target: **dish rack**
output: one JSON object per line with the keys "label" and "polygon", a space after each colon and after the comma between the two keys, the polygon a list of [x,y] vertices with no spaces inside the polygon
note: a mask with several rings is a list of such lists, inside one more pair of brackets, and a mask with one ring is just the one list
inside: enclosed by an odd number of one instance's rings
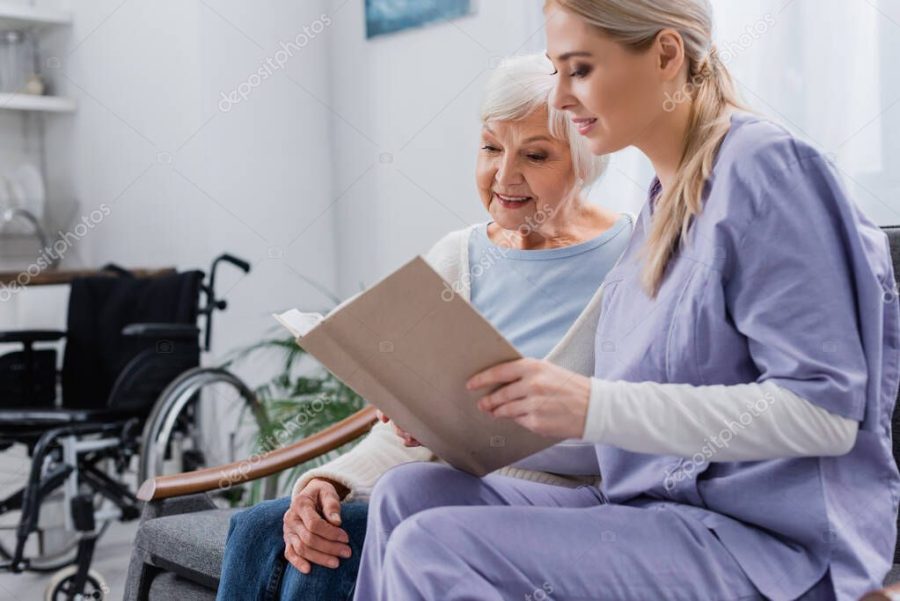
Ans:
{"label": "dish rack", "polygon": [[[22,89],[0,90],[0,125],[6,130],[20,125],[23,133],[23,154],[14,160],[3,156],[0,166],[0,255],[5,259],[12,257],[33,257],[37,242],[42,250],[52,243],[52,232],[69,224],[61,216],[74,212],[47,202],[47,163],[45,143],[45,119],[73,113],[77,108],[74,99],[46,94],[47,81],[43,74],[58,66],[59,57],[45,56],[41,51],[47,37],[72,26],[72,14],[66,11],[35,6],[33,1],[29,4],[0,0],[0,33],[17,32],[16,38],[27,44],[24,63],[27,68],[33,62],[33,77],[37,78],[38,86],[32,81]],[[46,268],[53,269],[58,266],[59,260],[52,260]]]}

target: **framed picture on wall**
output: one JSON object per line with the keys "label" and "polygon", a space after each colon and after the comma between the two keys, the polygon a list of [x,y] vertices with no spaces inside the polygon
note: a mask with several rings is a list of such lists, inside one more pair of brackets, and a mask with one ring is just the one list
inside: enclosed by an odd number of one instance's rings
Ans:
{"label": "framed picture on wall", "polygon": [[365,0],[366,26],[366,35],[367,39],[388,34],[407,29],[419,27],[469,15],[473,12],[472,0]]}

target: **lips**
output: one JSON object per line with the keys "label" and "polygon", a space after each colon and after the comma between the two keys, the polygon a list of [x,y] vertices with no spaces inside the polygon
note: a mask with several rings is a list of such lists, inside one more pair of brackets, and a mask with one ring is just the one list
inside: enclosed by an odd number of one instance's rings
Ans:
{"label": "lips", "polygon": [[581,135],[586,135],[593,127],[597,120],[596,118],[573,118],[572,121]]}
{"label": "lips", "polygon": [[518,208],[526,204],[534,198],[530,196],[521,196],[505,195],[495,192],[493,193],[495,198],[496,198],[504,208]]}
{"label": "lips", "polygon": [[531,196],[523,196],[503,195],[499,193],[495,192],[495,196],[501,200],[509,202],[523,202],[531,199]]}

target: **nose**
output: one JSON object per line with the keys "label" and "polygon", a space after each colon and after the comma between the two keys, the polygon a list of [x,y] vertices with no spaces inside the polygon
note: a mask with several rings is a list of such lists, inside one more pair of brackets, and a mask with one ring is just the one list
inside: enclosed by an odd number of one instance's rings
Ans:
{"label": "nose", "polygon": [[515,154],[506,152],[502,157],[499,162],[495,176],[495,180],[500,187],[509,190],[508,186],[521,184],[523,180],[522,175],[518,167]]}
{"label": "nose", "polygon": [[549,99],[551,106],[558,110],[563,111],[572,110],[577,103],[571,92],[568,78],[563,77],[560,73],[557,77]]}

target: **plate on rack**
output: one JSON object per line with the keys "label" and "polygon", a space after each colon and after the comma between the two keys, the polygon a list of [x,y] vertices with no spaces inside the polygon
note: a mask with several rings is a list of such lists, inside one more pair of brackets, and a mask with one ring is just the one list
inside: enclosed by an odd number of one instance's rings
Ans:
{"label": "plate on rack", "polygon": [[27,210],[40,222],[44,217],[45,190],[42,176],[38,168],[32,164],[26,163],[19,166],[12,175],[12,181],[19,185],[13,189],[14,195],[18,192],[19,196],[15,199],[19,208]]}
{"label": "plate on rack", "polygon": [[[26,163],[20,165],[10,173],[0,177],[0,212],[9,209],[22,209],[28,211],[39,223],[43,222],[45,203],[45,191],[40,171],[32,164]],[[34,226],[26,217],[17,216],[8,222],[1,220],[3,234],[34,234]]]}
{"label": "plate on rack", "polygon": [[4,176],[0,175],[0,218],[2,218],[2,214],[9,209],[15,208],[13,203],[8,184],[8,179]]}

